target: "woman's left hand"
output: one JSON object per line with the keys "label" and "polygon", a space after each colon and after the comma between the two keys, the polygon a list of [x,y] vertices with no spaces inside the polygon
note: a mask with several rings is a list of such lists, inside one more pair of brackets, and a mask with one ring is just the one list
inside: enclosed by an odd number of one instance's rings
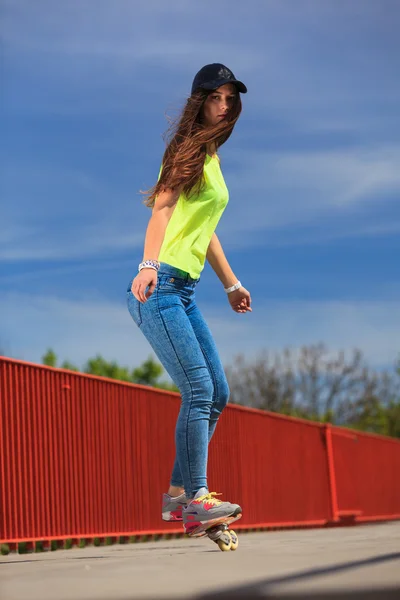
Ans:
{"label": "woman's left hand", "polygon": [[228,294],[228,299],[231,306],[234,311],[238,313],[244,313],[252,311],[251,304],[251,299],[250,294],[243,286],[236,290]]}

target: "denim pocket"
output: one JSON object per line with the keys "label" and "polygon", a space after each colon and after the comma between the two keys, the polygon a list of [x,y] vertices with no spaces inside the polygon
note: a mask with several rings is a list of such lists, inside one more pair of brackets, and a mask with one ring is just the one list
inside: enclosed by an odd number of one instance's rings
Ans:
{"label": "denim pocket", "polygon": [[131,291],[128,291],[127,296],[127,303],[129,312],[133,320],[139,328],[142,322],[141,304],[133,294]]}
{"label": "denim pocket", "polygon": [[158,278],[157,285],[159,290],[168,290],[172,291],[181,289],[185,287],[186,283],[185,279],[177,277],[174,277],[170,275],[161,274]]}

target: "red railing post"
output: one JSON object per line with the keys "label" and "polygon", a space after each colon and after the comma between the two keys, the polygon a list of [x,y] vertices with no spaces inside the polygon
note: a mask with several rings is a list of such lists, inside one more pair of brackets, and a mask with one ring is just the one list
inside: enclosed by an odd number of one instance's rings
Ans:
{"label": "red railing post", "polygon": [[333,522],[337,522],[339,519],[339,515],[337,495],[336,477],[334,461],[332,438],[332,429],[330,423],[325,423],[325,435],[327,458],[328,470],[329,484],[332,519]]}

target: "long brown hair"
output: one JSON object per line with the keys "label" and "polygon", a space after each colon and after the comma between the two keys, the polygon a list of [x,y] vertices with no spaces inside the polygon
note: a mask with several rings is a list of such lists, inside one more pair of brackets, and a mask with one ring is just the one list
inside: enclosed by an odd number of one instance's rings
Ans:
{"label": "long brown hair", "polygon": [[162,163],[162,172],[158,181],[149,191],[141,192],[147,196],[145,203],[148,207],[153,207],[158,194],[164,190],[181,188],[187,198],[200,192],[204,184],[203,170],[207,151],[207,145],[214,143],[216,150],[228,140],[240,115],[242,107],[239,91],[235,95],[235,100],[225,119],[216,125],[208,127],[204,126],[202,116],[204,103],[209,95],[216,92],[200,89],[189,97],[179,117],[172,122],[164,137],[167,142],[167,147],[164,153]]}

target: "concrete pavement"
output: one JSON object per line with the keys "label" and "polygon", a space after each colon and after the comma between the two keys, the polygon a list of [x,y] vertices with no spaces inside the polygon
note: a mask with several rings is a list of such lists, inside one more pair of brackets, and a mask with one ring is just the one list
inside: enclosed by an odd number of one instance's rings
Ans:
{"label": "concrete pavement", "polygon": [[400,522],[343,528],[275,531],[261,533],[239,534],[240,544],[236,552],[223,553],[208,539],[187,539],[64,550],[39,554],[11,555],[0,557],[0,600],[73,600],[123,600],[143,598],[232,598],[236,597],[251,598],[269,597],[280,598],[299,597],[312,598],[315,593],[339,592],[361,591],[360,598],[368,598],[367,591],[381,590],[377,597],[384,600],[383,588],[397,589],[400,600]]}

